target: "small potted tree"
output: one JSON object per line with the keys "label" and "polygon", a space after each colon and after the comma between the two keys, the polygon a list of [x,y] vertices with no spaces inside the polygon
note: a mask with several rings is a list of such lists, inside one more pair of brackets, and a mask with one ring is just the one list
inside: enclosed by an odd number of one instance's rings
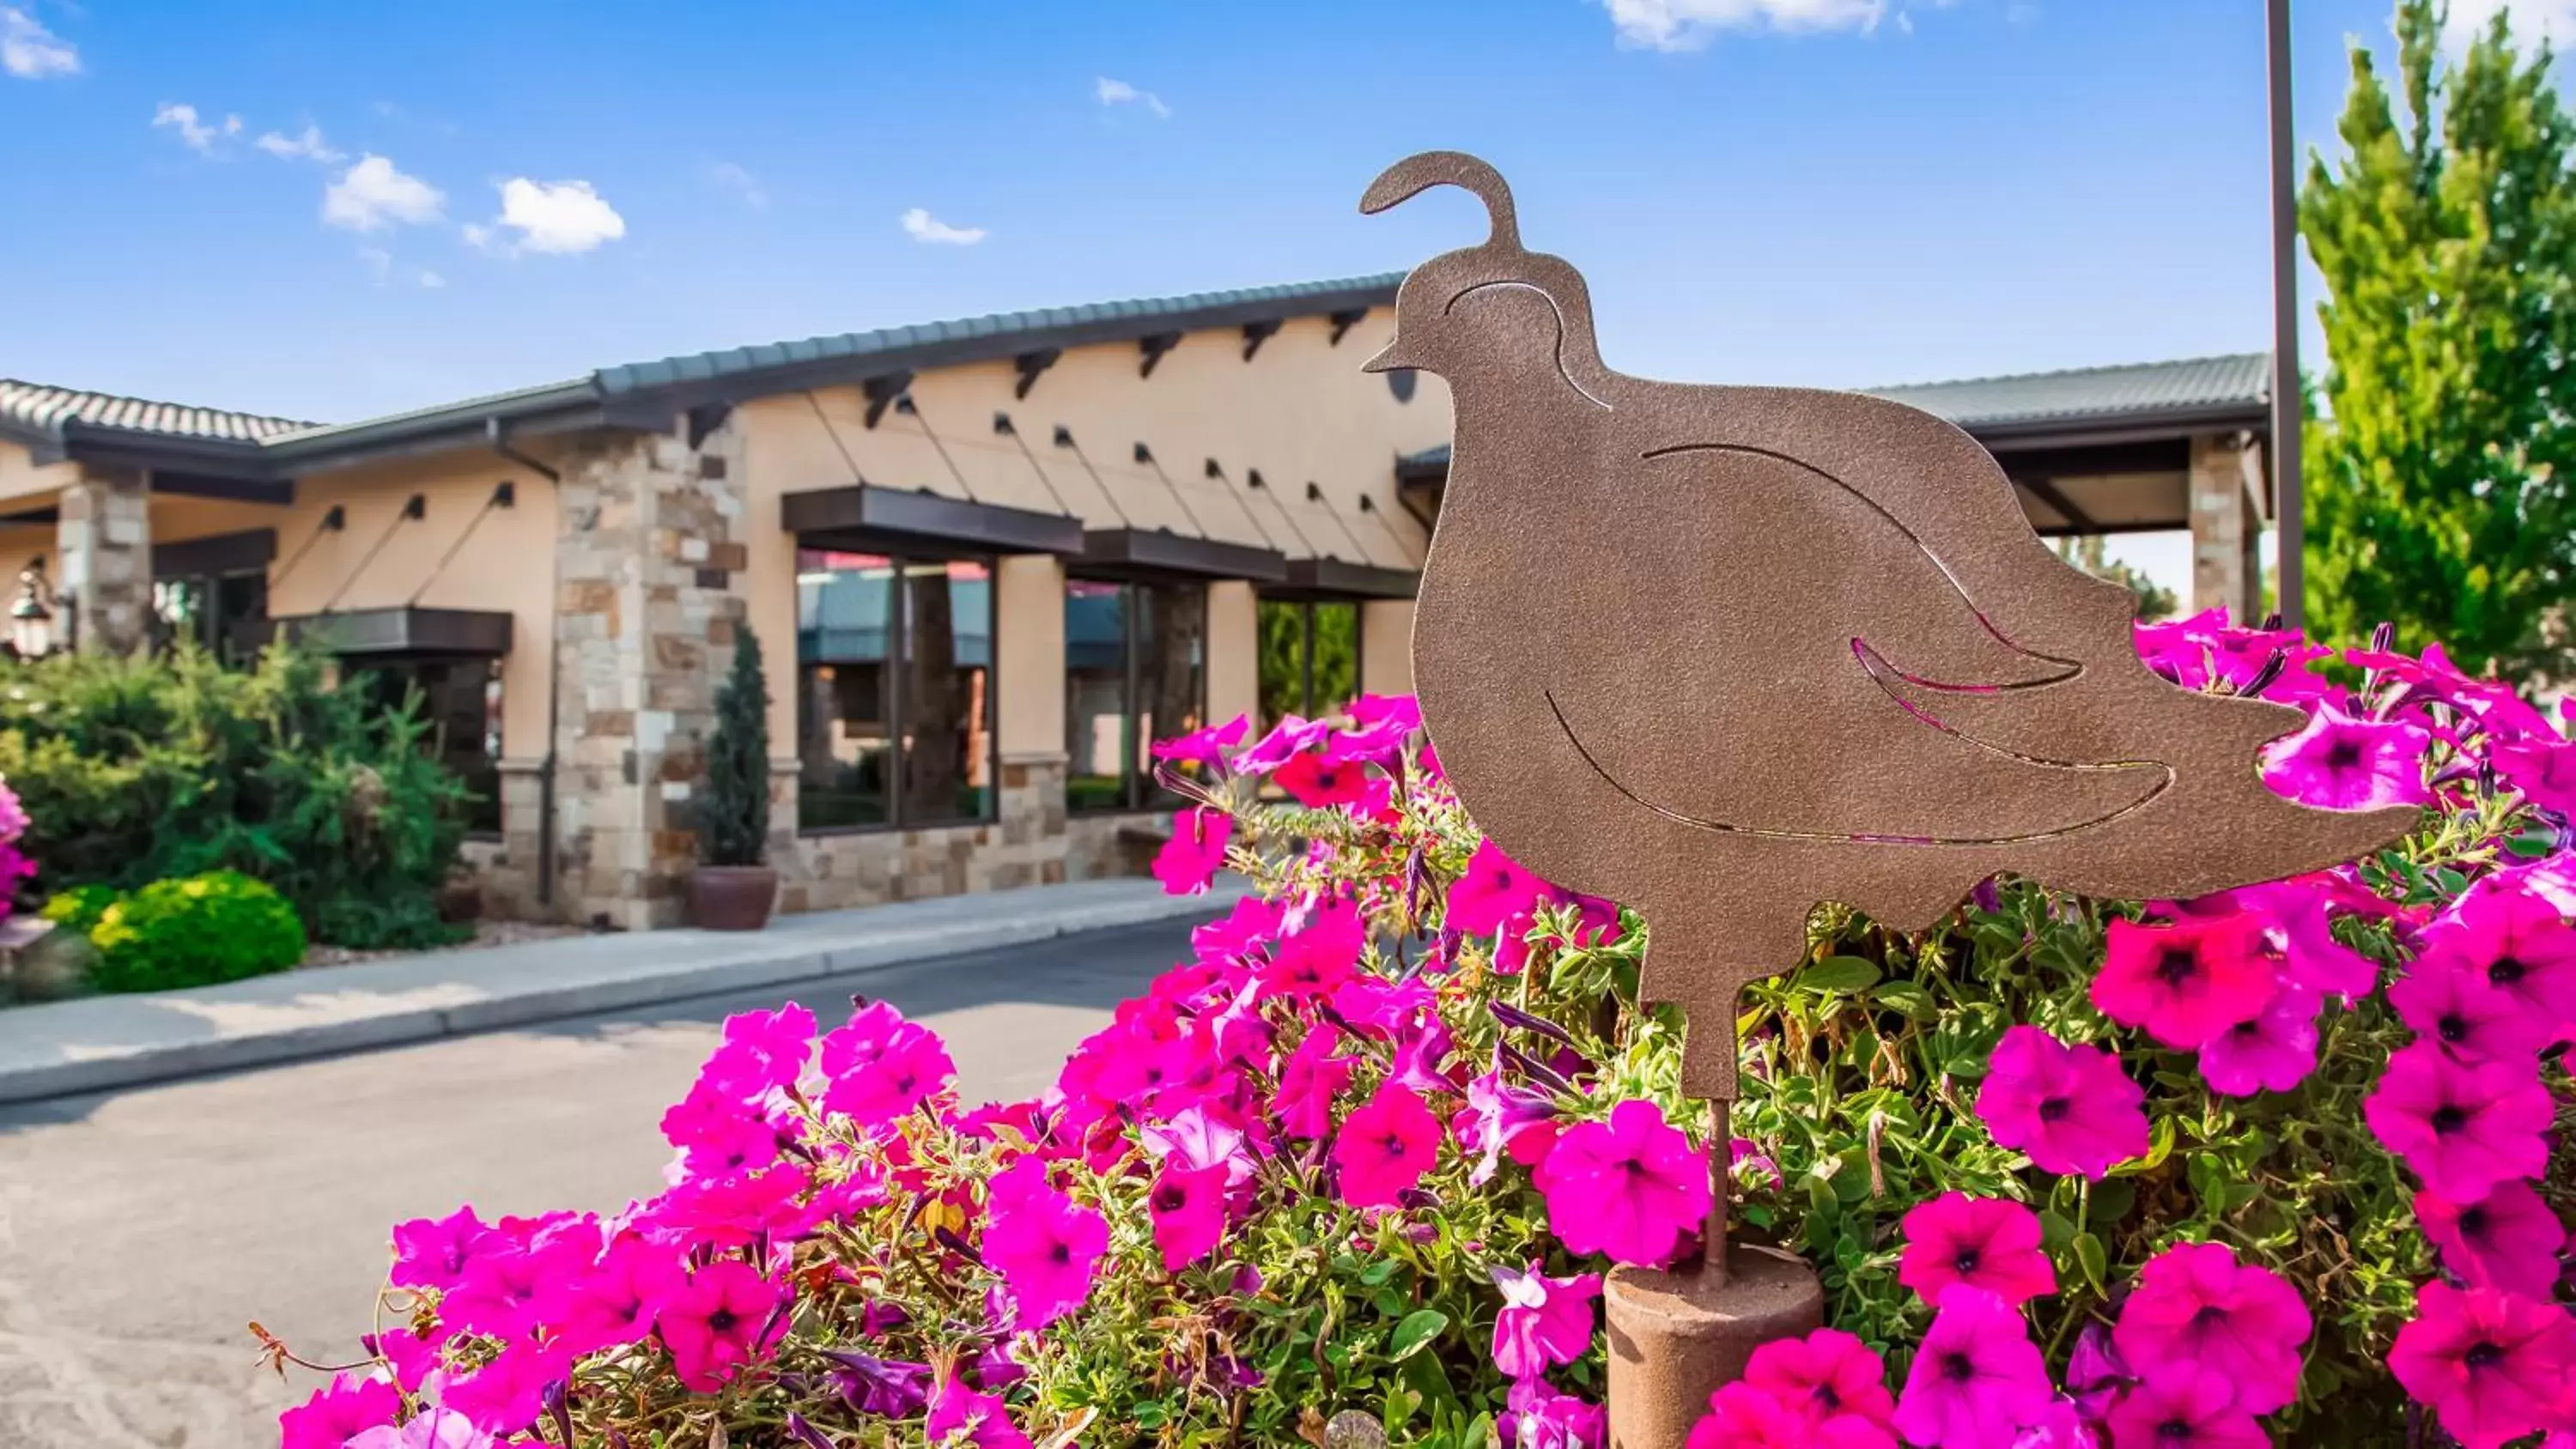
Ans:
{"label": "small potted tree", "polygon": [[692,924],[722,930],[759,930],[768,923],[777,893],[778,873],[765,862],[770,809],[766,716],[769,702],[757,635],[746,625],[738,628],[738,642],[731,670],[717,697],[715,726],[707,748],[706,776],[697,807],[703,860],[686,878],[686,902]]}

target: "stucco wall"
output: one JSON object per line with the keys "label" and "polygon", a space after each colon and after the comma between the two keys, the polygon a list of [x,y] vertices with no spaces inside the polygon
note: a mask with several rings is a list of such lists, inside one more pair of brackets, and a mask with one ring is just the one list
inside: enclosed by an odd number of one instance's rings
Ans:
{"label": "stucco wall", "polygon": [[38,465],[34,463],[27,448],[16,443],[0,442],[0,501],[48,494],[70,484],[77,476],[77,465],[67,462]]}

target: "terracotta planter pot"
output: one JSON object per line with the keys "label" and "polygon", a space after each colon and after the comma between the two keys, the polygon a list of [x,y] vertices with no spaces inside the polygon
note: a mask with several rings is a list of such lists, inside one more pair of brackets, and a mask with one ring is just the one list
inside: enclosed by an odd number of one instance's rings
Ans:
{"label": "terracotta planter pot", "polygon": [[692,869],[685,882],[685,902],[690,924],[709,930],[754,931],[764,928],[771,916],[778,890],[778,873],[769,866],[730,867],[701,865]]}

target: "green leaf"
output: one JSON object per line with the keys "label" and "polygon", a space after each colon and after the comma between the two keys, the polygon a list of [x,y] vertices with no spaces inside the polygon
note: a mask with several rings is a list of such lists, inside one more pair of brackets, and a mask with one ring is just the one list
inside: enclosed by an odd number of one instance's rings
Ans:
{"label": "green leaf", "polygon": [[1418,1352],[1445,1330],[1451,1320],[1440,1310],[1425,1308],[1415,1310],[1400,1321],[1390,1341],[1390,1361],[1401,1362]]}
{"label": "green leaf", "polygon": [[1795,979],[1795,986],[1806,990],[1857,993],[1879,982],[1882,974],[1875,964],[1863,958],[1836,954],[1802,970]]}
{"label": "green leaf", "polygon": [[2107,1255],[2101,1239],[2091,1232],[2077,1234],[2072,1243],[2073,1252],[2089,1286],[2097,1293],[2105,1292],[2107,1276]]}
{"label": "green leaf", "polygon": [[2169,1116],[2157,1118],[2153,1125],[2149,1150],[2143,1157],[2116,1165],[2110,1169],[2108,1175],[2113,1178],[2131,1177],[2155,1170],[2167,1160],[2175,1144],[2175,1120]]}
{"label": "green leaf", "polygon": [[1901,1013],[1912,1020],[1929,1019],[1936,1011],[1933,995],[1920,984],[1905,980],[1892,980],[1879,983],[1868,994],[1875,1005]]}

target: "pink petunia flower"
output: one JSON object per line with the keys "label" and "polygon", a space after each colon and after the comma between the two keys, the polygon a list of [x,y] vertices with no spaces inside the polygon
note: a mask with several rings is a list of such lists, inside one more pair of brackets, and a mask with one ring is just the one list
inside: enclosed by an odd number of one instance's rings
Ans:
{"label": "pink petunia flower", "polygon": [[2499,776],[2521,791],[2531,803],[2563,815],[2576,813],[2576,744],[2556,737],[2524,739],[2497,745],[2487,753]]}
{"label": "pink petunia flower", "polygon": [[640,1342],[652,1333],[659,1305],[678,1297],[687,1287],[687,1275],[676,1256],[638,1238],[622,1238],[608,1249],[593,1269],[579,1277],[562,1318],[558,1339],[570,1353],[583,1354]]}
{"label": "pink petunia flower", "polygon": [[1211,726],[1171,739],[1154,742],[1150,747],[1151,758],[1167,761],[1202,764],[1212,768],[1223,768],[1228,753],[1242,740],[1249,727],[1248,716],[1240,715],[1225,723]]}
{"label": "pink petunia flower", "polygon": [[1526,915],[1547,889],[1545,882],[1510,859],[1494,841],[1481,840],[1464,873],[1449,885],[1444,918],[1446,928],[1468,935],[1484,935],[1498,931],[1514,915]]}
{"label": "pink petunia flower", "polygon": [[2563,1223],[2528,1181],[2514,1180],[2499,1184],[2480,1200],[2461,1204],[2428,1188],[2415,1196],[2414,1205],[2419,1227],[2438,1249],[2444,1267],[2472,1287],[2491,1289],[2546,1302],[2553,1298],[2563,1271],[2561,1259],[2568,1237]]}
{"label": "pink petunia flower", "polygon": [[2264,954],[2264,921],[2248,911],[2224,916],[2182,916],[2170,925],[2152,926],[2117,918],[2110,924],[2106,960],[2091,986],[2091,1000],[2109,1019],[2142,1029],[2175,1050],[2195,1050],[2224,1029],[2257,1016],[2279,990],[2274,970]]}
{"label": "pink petunia flower", "polygon": [[2117,1057],[2099,1048],[2067,1045],[2035,1027],[2015,1026],[2004,1032],[1990,1059],[1989,1073],[1978,1094],[1976,1108],[1997,1144],[2023,1152],[2043,1171],[2099,1179],[2114,1165],[2145,1154],[2150,1143],[2142,1089],[2121,1070]]}
{"label": "pink petunia flower", "polygon": [[969,1449],[1032,1449],[1031,1442],[1011,1420],[1001,1397],[975,1391],[953,1378],[942,1384],[931,1402],[924,1429],[933,1446],[965,1446]]}
{"label": "pink petunia flower", "polygon": [[2114,1342],[2123,1360],[2151,1379],[2159,1370],[2187,1364],[2223,1372],[2234,1384],[2237,1404],[2251,1414],[2265,1414],[2286,1405],[2296,1398],[2303,1346],[2313,1330],[2312,1318],[2295,1290],[2263,1266],[2241,1264],[2233,1250],[2223,1245],[2183,1243],[2165,1249],[2144,1266],[2114,1330]]}
{"label": "pink petunia flower", "polygon": [[2021,1315],[1990,1293],[1957,1287],[1944,1296],[1916,1354],[1896,1410],[1894,1425],[1909,1443],[1929,1449],[2010,1449],[2021,1425],[2039,1418],[2053,1397],[2046,1367]]}
{"label": "pink petunia flower", "polygon": [[1280,1084],[1274,1100],[1283,1133],[1300,1140],[1318,1140],[1330,1134],[1333,1108],[1352,1076],[1357,1059],[1332,1053],[1338,1035],[1328,1027],[1319,1027],[1308,1034],[1281,1066]]}
{"label": "pink petunia flower", "polygon": [[494,1449],[498,1441],[475,1425],[468,1416],[445,1408],[429,1408],[399,1427],[380,1425],[348,1439],[345,1449]]}
{"label": "pink petunia flower", "polygon": [[2539,1431],[2570,1428],[2567,1386],[2576,1380],[2576,1327],[2563,1307],[2484,1289],[2456,1289],[2439,1282],[2423,1285],[2417,1296],[2418,1317],[2399,1330],[2387,1361],[2393,1374],[2411,1398],[2434,1412],[2442,1428],[2467,1449],[2494,1449]]}
{"label": "pink petunia flower", "polygon": [[480,1219],[470,1206],[464,1206],[443,1219],[416,1219],[397,1225],[392,1231],[394,1254],[391,1281],[399,1286],[444,1290],[454,1287],[473,1258],[504,1248],[507,1240]]}
{"label": "pink petunia flower", "polygon": [[2257,1415],[2240,1404],[2227,1373],[2190,1363],[2157,1367],[2124,1396],[2108,1418],[2114,1449],[2269,1449],[2271,1441],[2257,1421]]}
{"label": "pink petunia flower", "polygon": [[2095,1421],[2087,1418],[2074,1400],[2061,1396],[2050,1401],[2035,1418],[2020,1426],[2011,1449],[2101,1449],[2102,1438],[2095,1428]]}
{"label": "pink petunia flower", "polygon": [[1277,770],[1272,779],[1299,802],[1312,810],[1367,805],[1371,796],[1370,785],[1376,780],[1358,760],[1337,757],[1329,748],[1326,752],[1295,755]]}
{"label": "pink petunia flower", "polygon": [[1354,903],[1336,899],[1317,908],[1306,924],[1281,939],[1272,959],[1258,974],[1264,996],[1304,999],[1329,997],[1354,975],[1367,939],[1367,926]]}
{"label": "pink petunia flower", "polygon": [[1744,1382],[1801,1415],[1810,1424],[1820,1425],[1848,1416],[1882,1428],[1892,1425],[1896,1402],[1886,1386],[1884,1361],[1855,1335],[1825,1327],[1800,1338],[1774,1340],[1756,1348],[1747,1363]]}
{"label": "pink petunia flower", "polygon": [[1601,1294],[1599,1274],[1579,1274],[1562,1278],[1549,1276],[1534,1262],[1526,1273],[1496,1265],[1488,1270],[1505,1300],[1495,1324],[1491,1353],[1498,1368],[1516,1380],[1538,1375],[1553,1365],[1574,1363],[1585,1356],[1593,1344],[1596,1316],[1591,1302]]}
{"label": "pink petunia flower", "polygon": [[1805,1415],[1748,1382],[1740,1381],[1723,1384],[1711,1398],[1709,1413],[1694,1424],[1683,1449],[1810,1449],[1816,1438],[1813,1425]]}
{"label": "pink petunia flower", "polygon": [[1713,1199],[1708,1157],[1682,1131],[1667,1124],[1659,1108],[1650,1101],[1631,1099],[1614,1104],[1608,1122],[1584,1122],[1562,1132],[1535,1177],[1547,1203],[1551,1226],[1568,1251],[1578,1254],[1602,1253],[1621,1264],[1660,1266],[1671,1262],[1704,1224]]}
{"label": "pink petunia flower", "polygon": [[1232,765],[1241,774],[1266,774],[1276,770],[1292,758],[1317,744],[1333,731],[1330,721],[1305,719],[1292,713],[1283,716],[1263,738],[1235,755]]}
{"label": "pink petunia flower", "polygon": [[2393,1053],[2380,1080],[2364,1103],[2364,1117],[2374,1135],[2434,1191],[2456,1201],[2476,1201],[2501,1182],[2542,1175],[2548,1156],[2546,1133],[2554,1116],[2551,1095],[2533,1068],[2499,1063],[2461,1064],[2444,1055],[2437,1042],[2421,1039]]}
{"label": "pink petunia flower", "polygon": [[2306,988],[2284,983],[2264,1011],[2249,1020],[2224,1029],[2204,1043],[2199,1052],[2200,1072],[2211,1090],[2223,1096],[2248,1097],[2263,1091],[2290,1091],[2302,1082],[2315,1070],[2319,1037],[2319,1000]]}
{"label": "pink petunia flower", "polygon": [[379,1379],[355,1377],[344,1372],[301,1404],[280,1414],[281,1449],[339,1449],[347,1439],[377,1427],[390,1424],[402,1407],[401,1397],[394,1386]]}
{"label": "pink petunia flower", "polygon": [[1195,1169],[1176,1162],[1165,1165],[1149,1191],[1147,1205],[1166,1272],[1174,1272],[1208,1255],[1222,1239],[1227,1221],[1225,1202],[1228,1170],[1223,1164]]}
{"label": "pink petunia flower", "polygon": [[558,1348],[527,1340],[512,1342],[487,1363],[469,1372],[438,1371],[430,1376],[429,1390],[441,1405],[464,1416],[478,1428],[495,1436],[514,1435],[527,1428],[542,1414],[547,1387],[569,1376],[571,1356]]}
{"label": "pink petunia flower", "polygon": [[1606,1437],[1606,1409],[1554,1390],[1540,1377],[1517,1379],[1507,1393],[1506,1410],[1496,1425],[1504,1443],[1515,1449],[1600,1449]]}
{"label": "pink petunia flower", "polygon": [[785,1281],[773,1281],[738,1259],[721,1257],[692,1273],[685,1287],[657,1305],[656,1329],[672,1353],[673,1367],[683,1386],[693,1392],[714,1393],[740,1369],[765,1354],[783,1330],[791,1288]]}
{"label": "pink petunia flower", "polygon": [[1937,1304],[1946,1290],[1958,1284],[1992,1293],[2010,1307],[2056,1292],[2055,1272],[2041,1247],[2042,1225],[2027,1206],[2004,1199],[1974,1197],[1954,1191],[1916,1205],[1903,1216],[1901,1227],[1907,1243],[1900,1261],[1899,1281],[1929,1304]]}
{"label": "pink petunia flower", "polygon": [[[1492,1179],[1503,1153],[1510,1151],[1523,1163],[1544,1159],[1544,1150],[1553,1144],[1557,1110],[1552,1100],[1541,1092],[1505,1082],[1498,1066],[1470,1080],[1466,1093],[1467,1105],[1451,1124],[1463,1148],[1479,1154],[1478,1163],[1470,1174],[1469,1183],[1480,1188]],[[1517,1145],[1527,1142],[1534,1151],[1532,1157],[1521,1157]]]}
{"label": "pink petunia flower", "polygon": [[[779,1158],[788,1137],[756,1108],[723,1088],[710,1085],[703,1076],[686,1098],[666,1111],[659,1124],[666,1139],[681,1155],[665,1176],[674,1183],[701,1178],[718,1178],[771,1165]],[[719,1048],[719,1058],[731,1049]]]}
{"label": "pink petunia flower", "polygon": [[1441,1131],[1437,1119],[1414,1092],[1391,1081],[1381,1084],[1369,1101],[1351,1112],[1343,1122],[1331,1149],[1342,1199],[1354,1207],[1394,1207],[1403,1192],[1413,1187],[1434,1163]]}
{"label": "pink petunia flower", "polygon": [[1108,1224],[1099,1212],[1078,1205],[1046,1183],[1043,1162],[1026,1157],[991,1180],[988,1206],[991,1217],[981,1243],[984,1259],[1004,1280],[1014,1306],[1013,1327],[1020,1332],[1041,1328],[1082,1304],[1090,1294],[1095,1266],[1108,1247]]}
{"label": "pink petunia flower", "polygon": [[2576,1021],[2576,931],[2550,902],[2531,892],[2485,880],[2461,895],[2425,932],[2418,968],[2458,965],[2477,971],[2542,1021],[2553,1026]]}
{"label": "pink petunia flower", "polygon": [[822,1105],[829,1111],[847,1116],[863,1127],[878,1127],[914,1109],[946,1085],[956,1069],[937,1034],[907,1020],[889,1003],[878,1001],[856,1010],[848,1023],[823,1038],[819,1065],[828,1081]]}
{"label": "pink petunia flower", "polygon": [[2333,656],[2331,647],[2308,644],[2296,629],[2268,630],[2230,624],[2228,611],[2222,606],[2181,619],[2134,625],[2134,641],[2141,656],[2154,670],[2189,690],[2206,691],[2215,683],[2231,693],[2245,693],[2279,661],[2284,665],[2261,692],[2263,697],[2295,703],[2320,697],[2331,683],[2312,668],[2316,660]]}
{"label": "pink petunia flower", "polygon": [[2261,775],[2271,789],[2288,799],[2313,807],[2342,810],[2429,803],[2432,796],[2424,781],[2423,760],[2432,738],[2422,726],[2400,721],[2377,721],[2350,716],[2327,700],[2318,699],[2304,728],[2265,747]]}
{"label": "pink petunia flower", "polygon": [[2387,992],[2387,1000],[2403,1023],[2423,1038],[2437,1043],[2444,1054],[2461,1063],[2527,1064],[2550,1040],[2552,1023],[2532,1012],[2525,1002],[2492,984],[2487,974],[2458,956],[2442,955],[2417,960]]}
{"label": "pink petunia flower", "polygon": [[1197,807],[1174,814],[1171,835],[1158,850],[1150,871],[1169,895],[1195,895],[1205,892],[1225,864],[1233,826],[1232,815],[1209,807]]}

